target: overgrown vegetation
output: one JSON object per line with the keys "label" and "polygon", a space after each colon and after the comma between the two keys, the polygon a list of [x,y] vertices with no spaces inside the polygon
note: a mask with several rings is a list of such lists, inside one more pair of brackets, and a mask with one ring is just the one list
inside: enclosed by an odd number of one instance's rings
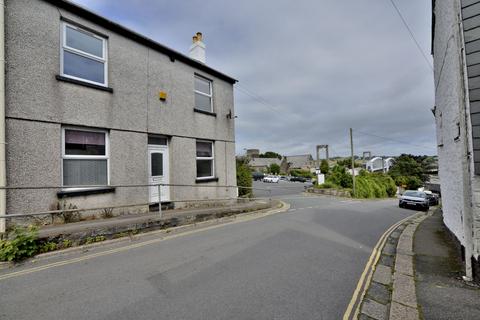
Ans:
{"label": "overgrown vegetation", "polygon": [[236,165],[237,183],[239,196],[242,197],[252,197],[253,195],[252,188],[251,190],[252,184],[252,174],[250,169],[248,166],[248,160],[237,160]]}
{"label": "overgrown vegetation", "polygon": [[103,209],[101,214],[102,218],[107,219],[112,218],[114,216],[113,213],[113,208],[109,207],[111,208],[105,208]]}
{"label": "overgrown vegetation", "polygon": [[32,256],[38,251],[37,236],[37,227],[31,226],[27,228],[19,227],[14,228],[7,236],[5,240],[0,240],[0,261],[18,261]]}
{"label": "overgrown vegetation", "polygon": [[298,177],[311,178],[315,176],[310,172],[311,171],[298,169],[293,169],[291,170],[290,171],[290,175],[296,177]]}
{"label": "overgrown vegetation", "polygon": [[85,244],[90,244],[98,242],[105,241],[106,239],[106,237],[104,236],[97,236],[93,237],[87,237],[85,241]]}
{"label": "overgrown vegetation", "polygon": [[355,193],[354,197],[359,198],[382,198],[391,197],[395,196],[397,188],[393,179],[389,175],[381,173],[370,173],[362,169],[360,173],[356,178],[356,184]]}
{"label": "overgrown vegetation", "polygon": [[[380,173],[370,173],[362,169],[356,179],[356,191],[353,196],[357,198],[383,198],[395,196],[397,189],[394,180],[386,174]],[[352,175],[348,172],[346,167],[339,165],[335,165],[326,176],[325,183],[317,186],[317,188],[328,189],[332,188],[335,189],[349,189],[351,192],[353,185]]]}
{"label": "overgrown vegetation", "polygon": [[63,200],[58,201],[56,206],[56,210],[69,210],[64,212],[60,214],[63,218],[64,223],[68,223],[77,222],[81,220],[81,216],[80,212],[81,211],[75,210],[79,208],[75,205],[71,203],[67,203],[65,199],[61,199]]}

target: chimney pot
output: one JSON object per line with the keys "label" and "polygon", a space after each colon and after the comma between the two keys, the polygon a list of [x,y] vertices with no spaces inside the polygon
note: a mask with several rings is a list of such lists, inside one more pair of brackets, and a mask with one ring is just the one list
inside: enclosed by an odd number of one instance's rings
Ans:
{"label": "chimney pot", "polygon": [[190,46],[189,53],[190,58],[191,58],[198,61],[202,63],[206,63],[205,46],[205,45],[202,40],[203,40],[203,36],[201,32],[197,32],[192,38],[192,45]]}

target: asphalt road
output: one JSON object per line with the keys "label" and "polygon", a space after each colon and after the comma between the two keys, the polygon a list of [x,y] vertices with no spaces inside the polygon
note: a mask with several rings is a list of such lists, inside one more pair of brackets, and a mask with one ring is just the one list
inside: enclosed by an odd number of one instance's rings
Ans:
{"label": "asphalt road", "polygon": [[260,181],[254,181],[252,186],[255,197],[276,197],[301,193],[306,189],[304,188],[312,185],[308,183],[295,182],[283,181],[279,181],[279,183],[268,183]]}
{"label": "asphalt road", "polygon": [[[226,225],[157,242],[153,241],[124,251],[110,253],[90,259],[53,267],[5,279],[1,278],[6,273],[24,270],[63,260],[80,258],[93,252],[69,255],[10,270],[0,271],[0,320],[2,319],[189,319],[341,319],[371,252],[378,239],[389,226],[414,212],[398,208],[395,200],[369,201],[344,200],[326,197],[303,196],[295,190],[285,193],[280,184],[272,187],[292,206],[289,211],[249,221]],[[100,252],[113,248],[119,248],[119,244],[95,250]],[[151,240],[158,236],[152,235],[134,243]]]}

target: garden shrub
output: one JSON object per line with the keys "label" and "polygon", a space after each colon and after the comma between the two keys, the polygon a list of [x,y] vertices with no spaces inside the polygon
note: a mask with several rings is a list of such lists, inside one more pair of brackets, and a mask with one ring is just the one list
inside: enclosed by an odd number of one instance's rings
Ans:
{"label": "garden shrub", "polygon": [[328,182],[334,185],[338,186],[342,188],[352,188],[353,184],[353,182],[351,174],[347,173],[346,168],[342,166],[337,165],[332,168],[332,169],[328,175],[327,174],[326,182]]}
{"label": "garden shrub", "polygon": [[392,178],[387,175],[383,174],[363,172],[363,170],[356,178],[356,192],[355,197],[360,198],[382,198],[391,197],[395,196],[396,192],[396,188],[395,183]]}
{"label": "garden shrub", "polygon": [[37,236],[37,228],[33,226],[29,226],[28,228],[18,227],[15,228],[10,232],[5,240],[0,240],[0,261],[18,261],[32,256],[38,251]]}
{"label": "garden shrub", "polygon": [[336,185],[332,183],[327,181],[327,182],[324,183],[319,185],[316,185],[316,187],[320,189],[324,189],[337,188],[337,186]]}
{"label": "garden shrub", "polygon": [[[252,197],[253,195],[251,187],[252,187],[252,174],[248,166],[245,162],[239,161],[237,161],[236,169],[237,179],[238,192],[240,197]],[[243,188],[240,187],[245,187]]]}

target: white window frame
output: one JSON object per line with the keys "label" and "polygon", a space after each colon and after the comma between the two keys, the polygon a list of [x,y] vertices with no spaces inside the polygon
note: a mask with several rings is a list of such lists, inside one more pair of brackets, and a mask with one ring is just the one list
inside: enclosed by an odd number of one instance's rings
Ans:
{"label": "white window frame", "polygon": [[196,170],[197,168],[197,161],[200,160],[211,160],[212,162],[212,167],[211,176],[201,177],[196,176],[196,179],[199,180],[210,179],[215,177],[215,146],[214,141],[204,140],[196,140],[196,144],[198,142],[206,143],[210,143],[212,147],[212,156],[210,157],[198,157],[196,154],[197,150],[197,146],[195,149],[196,163]]}
{"label": "white window frame", "polygon": [[[197,78],[202,80],[205,81],[209,82],[210,86],[210,93],[208,94],[205,93],[197,90],[195,88],[195,82],[194,85],[194,92],[199,94],[210,98],[210,110],[207,112],[212,112],[213,114],[213,81],[209,79],[204,77],[197,74],[194,75],[194,80]],[[199,110],[203,111],[205,110],[199,109],[198,109],[194,102],[194,108]]]}
{"label": "white window frame", "polygon": [[[110,185],[110,166],[109,155],[110,151],[109,134],[108,130],[87,128],[71,126],[63,126],[62,129],[62,151],[61,172],[62,186],[64,190],[82,190],[96,188],[92,186],[82,187],[70,187],[64,185],[63,176],[63,160],[68,159],[78,159],[101,160],[107,160],[107,183],[106,187]],[[105,155],[67,155],[65,152],[65,130],[70,130],[79,131],[90,132],[105,133]],[[98,185],[98,187],[105,187],[105,185]]]}
{"label": "white window frame", "polygon": [[[61,34],[60,61],[60,72],[61,76],[89,83],[106,87],[108,86],[108,56],[107,39],[92,32],[84,29],[75,25],[66,22],[62,22],[61,26],[62,30]],[[82,78],[77,77],[70,75],[64,73],[64,51],[70,52],[96,61],[104,63],[104,83],[97,82]],[[69,27],[83,33],[103,41],[103,48],[102,53],[103,57],[99,57],[83,51],[67,46],[66,35],[66,28]]]}

